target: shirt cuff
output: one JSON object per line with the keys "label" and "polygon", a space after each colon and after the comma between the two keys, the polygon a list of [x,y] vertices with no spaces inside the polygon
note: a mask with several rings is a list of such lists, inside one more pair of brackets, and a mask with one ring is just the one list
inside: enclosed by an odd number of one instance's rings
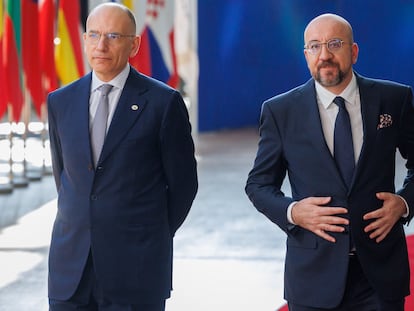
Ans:
{"label": "shirt cuff", "polygon": [[292,216],[292,210],[293,206],[298,202],[294,201],[296,202],[293,202],[288,206],[287,211],[287,219],[289,223],[296,225],[296,223],[294,223]]}
{"label": "shirt cuff", "polygon": [[403,218],[407,218],[409,215],[409,207],[407,202],[402,196],[398,195],[396,195],[402,199],[405,205],[406,209],[406,213],[402,215]]}

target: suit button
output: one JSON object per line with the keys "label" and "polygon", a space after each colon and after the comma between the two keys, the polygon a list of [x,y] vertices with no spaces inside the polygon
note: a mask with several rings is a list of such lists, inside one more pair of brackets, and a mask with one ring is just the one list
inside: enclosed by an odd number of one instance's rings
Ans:
{"label": "suit button", "polygon": [[97,195],[91,195],[91,200],[96,201],[98,199]]}
{"label": "suit button", "polygon": [[89,164],[88,166],[88,170],[91,171],[94,169],[92,164]]}
{"label": "suit button", "polygon": [[102,170],[104,168],[102,166],[98,166],[97,169],[98,170]]}

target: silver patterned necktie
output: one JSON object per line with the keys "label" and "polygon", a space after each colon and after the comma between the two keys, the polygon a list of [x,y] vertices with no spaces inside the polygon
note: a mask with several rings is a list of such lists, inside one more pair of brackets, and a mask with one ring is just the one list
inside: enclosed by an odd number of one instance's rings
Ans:
{"label": "silver patterned necktie", "polygon": [[102,84],[98,89],[100,92],[99,100],[97,108],[93,122],[91,128],[91,143],[94,163],[95,167],[98,162],[103,145],[105,139],[109,107],[108,95],[111,90],[113,86],[109,84]]}

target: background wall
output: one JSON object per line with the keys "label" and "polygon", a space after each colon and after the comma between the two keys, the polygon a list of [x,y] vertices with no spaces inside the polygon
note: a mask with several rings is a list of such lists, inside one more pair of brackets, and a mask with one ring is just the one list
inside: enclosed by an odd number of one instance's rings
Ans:
{"label": "background wall", "polygon": [[303,54],[303,30],[311,19],[320,14],[329,12],[341,15],[350,22],[354,30],[354,39],[359,45],[360,51],[358,61],[354,68],[362,75],[393,80],[414,86],[414,0],[258,0],[203,0],[198,2],[198,47],[200,66],[199,91],[199,131],[206,131],[253,126],[257,126],[261,104],[266,99],[307,81],[310,77]]}

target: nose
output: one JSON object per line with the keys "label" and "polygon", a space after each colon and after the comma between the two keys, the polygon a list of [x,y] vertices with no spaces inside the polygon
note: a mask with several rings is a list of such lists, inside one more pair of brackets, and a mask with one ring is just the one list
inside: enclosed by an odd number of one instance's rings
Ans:
{"label": "nose", "polygon": [[321,50],[319,56],[320,59],[328,59],[332,57],[332,53],[328,50],[327,45],[326,43],[321,45]]}
{"label": "nose", "polygon": [[99,38],[97,43],[96,46],[97,49],[101,49],[101,50],[106,48],[107,39],[105,35],[101,35]]}

